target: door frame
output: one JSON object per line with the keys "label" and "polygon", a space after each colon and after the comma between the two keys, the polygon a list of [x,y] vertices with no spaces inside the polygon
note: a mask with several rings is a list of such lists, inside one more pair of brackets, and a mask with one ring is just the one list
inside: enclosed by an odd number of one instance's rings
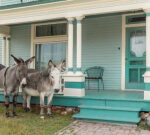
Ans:
{"label": "door frame", "polygon": [[[30,45],[31,49],[30,47],[31,53],[30,51],[31,57],[34,56],[35,56],[35,48],[36,44],[52,43],[66,42],[66,67],[68,67],[68,62],[67,58],[69,57],[67,57],[68,51],[68,26],[67,21],[58,21],[54,22],[44,23],[32,24],[31,27],[31,47]],[[67,35],[59,36],[50,36],[42,37],[38,38],[40,37],[35,37],[35,32],[36,32],[35,30],[36,26],[40,25],[51,24],[59,24],[61,23],[65,23],[67,24],[67,28],[66,32],[67,30]],[[34,59],[34,63],[33,61],[30,65],[30,68],[35,68],[35,61]]]}
{"label": "door frame", "polygon": [[133,15],[137,15],[146,14],[142,12],[143,13],[138,13],[124,14],[122,16],[122,52],[121,67],[121,90],[128,90],[141,91],[138,89],[126,89],[125,87],[125,83],[126,79],[125,81],[126,66],[126,59],[125,61],[126,55],[126,28],[135,27],[146,27],[146,23],[131,24],[126,24],[126,17],[129,16]]}

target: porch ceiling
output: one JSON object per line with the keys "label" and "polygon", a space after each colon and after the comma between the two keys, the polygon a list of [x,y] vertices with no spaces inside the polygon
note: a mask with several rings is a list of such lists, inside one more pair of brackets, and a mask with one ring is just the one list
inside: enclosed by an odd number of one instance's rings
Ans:
{"label": "porch ceiling", "polygon": [[4,25],[15,24],[24,23],[41,21],[46,20],[58,19],[70,17],[74,17],[83,15],[87,16],[88,15],[102,14],[120,12],[127,11],[131,11],[142,10],[145,8],[150,8],[150,0],[71,0],[73,1],[69,0],[67,1],[57,2],[37,5],[10,9],[0,10],[0,19],[1,17],[0,25]]}

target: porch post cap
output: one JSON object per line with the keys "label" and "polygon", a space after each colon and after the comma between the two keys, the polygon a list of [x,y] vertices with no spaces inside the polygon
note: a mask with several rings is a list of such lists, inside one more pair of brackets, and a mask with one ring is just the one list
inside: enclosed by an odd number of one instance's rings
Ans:
{"label": "porch post cap", "polygon": [[76,20],[81,20],[86,17],[84,16],[76,16]]}
{"label": "porch post cap", "polygon": [[67,17],[67,20],[70,21],[74,21],[76,19],[73,17]]}
{"label": "porch post cap", "polygon": [[150,13],[150,8],[145,8],[143,9],[145,13]]}

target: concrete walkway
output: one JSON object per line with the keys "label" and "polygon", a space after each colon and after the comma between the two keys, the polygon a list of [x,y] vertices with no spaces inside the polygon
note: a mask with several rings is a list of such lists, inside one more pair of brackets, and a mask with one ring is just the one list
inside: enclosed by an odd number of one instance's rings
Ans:
{"label": "concrete walkway", "polygon": [[91,122],[84,121],[78,120],[76,120],[67,127],[61,130],[54,135],[150,135],[150,131],[144,130],[138,130],[137,131],[136,126],[128,125],[120,125],[112,124]]}

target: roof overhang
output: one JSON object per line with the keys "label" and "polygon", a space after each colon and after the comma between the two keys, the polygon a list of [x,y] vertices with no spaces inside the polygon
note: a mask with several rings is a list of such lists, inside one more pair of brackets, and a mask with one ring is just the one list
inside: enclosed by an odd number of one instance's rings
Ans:
{"label": "roof overhang", "polygon": [[131,11],[136,11],[146,9],[150,9],[150,0],[70,0],[66,1],[62,1],[60,2],[43,4],[25,7],[16,8],[10,9],[0,10],[0,25],[6,25],[17,24],[33,22],[51,20],[55,19],[59,19],[71,17],[85,16],[103,14],[113,13]]}

